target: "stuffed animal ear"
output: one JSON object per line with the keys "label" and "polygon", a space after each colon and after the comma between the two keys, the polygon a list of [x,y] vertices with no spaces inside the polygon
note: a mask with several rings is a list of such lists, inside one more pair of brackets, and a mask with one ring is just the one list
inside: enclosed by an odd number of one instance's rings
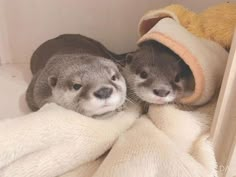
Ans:
{"label": "stuffed animal ear", "polygon": [[56,76],[49,76],[48,79],[48,83],[51,88],[55,87],[57,83],[57,79],[58,80]]}

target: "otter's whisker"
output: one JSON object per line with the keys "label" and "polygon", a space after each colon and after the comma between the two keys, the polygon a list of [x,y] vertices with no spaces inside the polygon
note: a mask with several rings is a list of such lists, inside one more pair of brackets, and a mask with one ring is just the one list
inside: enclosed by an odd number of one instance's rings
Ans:
{"label": "otter's whisker", "polygon": [[136,105],[136,103],[132,101],[128,98],[126,98],[127,101],[135,105]]}

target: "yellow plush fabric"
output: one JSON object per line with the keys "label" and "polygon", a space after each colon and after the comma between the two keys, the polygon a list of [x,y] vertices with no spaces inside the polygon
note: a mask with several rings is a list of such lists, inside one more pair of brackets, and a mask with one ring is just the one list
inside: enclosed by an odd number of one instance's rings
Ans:
{"label": "yellow plush fabric", "polygon": [[[229,49],[230,47],[234,31],[236,24],[236,3],[223,3],[211,7],[199,13],[193,12],[181,5],[175,4],[166,7],[162,9],[157,10],[153,10],[144,15],[141,21],[139,26],[140,34],[142,35],[146,33],[150,27],[155,25],[161,18],[169,17],[174,19],[177,21],[192,33],[199,37],[201,37],[212,40],[221,44],[224,48]],[[149,19],[149,21],[145,21],[144,19]]]}
{"label": "yellow plush fabric", "polygon": [[236,26],[236,3],[226,3],[216,6],[212,7],[204,11],[200,14],[200,18],[202,19],[202,28],[204,31],[204,37],[211,39],[219,43],[226,48],[229,49],[232,41],[234,30]]}

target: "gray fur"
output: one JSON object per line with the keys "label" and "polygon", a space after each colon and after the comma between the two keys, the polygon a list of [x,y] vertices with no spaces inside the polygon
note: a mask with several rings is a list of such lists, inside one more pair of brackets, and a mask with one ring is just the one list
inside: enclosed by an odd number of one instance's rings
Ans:
{"label": "gray fur", "polygon": [[[27,90],[26,99],[29,106],[34,112],[45,104],[50,102],[54,102],[66,108],[79,112],[88,116],[95,116],[109,112],[119,108],[124,103],[126,95],[126,88],[125,81],[114,62],[106,58],[116,55],[109,51],[101,44],[89,38],[79,35],[63,35],[46,42],[39,47],[33,55],[31,61],[31,67],[33,74],[33,78]],[[95,97],[93,93],[103,87],[112,88],[113,91],[110,98],[105,100],[101,100]],[[73,89],[74,84],[79,84],[83,86],[78,90]],[[115,76],[116,80],[112,80],[112,76]],[[109,106],[103,107],[104,103]]]}

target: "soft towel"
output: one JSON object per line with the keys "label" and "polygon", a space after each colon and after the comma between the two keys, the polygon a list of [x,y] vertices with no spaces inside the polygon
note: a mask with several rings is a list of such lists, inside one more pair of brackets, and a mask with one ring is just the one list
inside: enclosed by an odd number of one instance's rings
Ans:
{"label": "soft towel", "polygon": [[78,166],[94,160],[104,154],[112,145],[119,135],[131,126],[134,121],[139,115],[138,107],[134,106],[129,106],[122,111],[115,114],[108,119],[98,120],[86,117],[78,113],[68,110],[67,110],[52,103],[45,106],[39,111],[19,118],[3,120],[0,124],[0,177],[25,177],[29,176],[36,177],[47,177],[60,175]]}
{"label": "soft towel", "polygon": [[[207,139],[207,137],[203,137],[195,144],[191,153],[183,149],[166,134],[164,130],[158,129],[147,117],[143,117],[135,122],[134,126],[127,132],[121,136],[108,155],[96,172],[94,176],[97,177],[118,177],[122,176],[127,177],[163,177],[161,176],[172,177],[180,176],[183,177],[213,177],[216,173],[216,165],[212,149],[211,144]],[[189,114],[190,117],[184,117],[184,119],[194,118]],[[190,124],[186,124],[186,127],[180,127],[185,128]],[[177,118],[172,116],[173,120]],[[185,134],[185,138],[189,135]],[[192,133],[191,131],[187,133]]]}

